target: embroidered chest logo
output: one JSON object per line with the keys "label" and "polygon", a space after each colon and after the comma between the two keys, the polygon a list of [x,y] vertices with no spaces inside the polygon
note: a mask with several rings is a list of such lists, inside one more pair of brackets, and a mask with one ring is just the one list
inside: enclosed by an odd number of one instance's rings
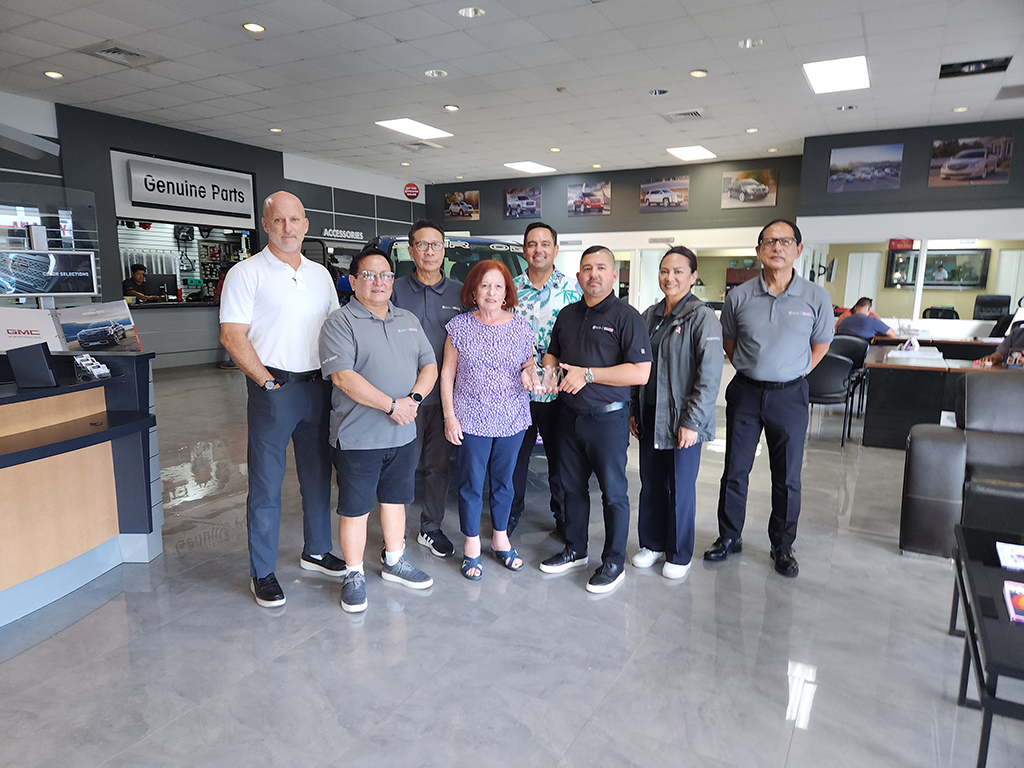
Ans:
{"label": "embroidered chest logo", "polygon": [[606,326],[593,325],[591,330],[598,330],[610,333],[614,333],[614,328]]}

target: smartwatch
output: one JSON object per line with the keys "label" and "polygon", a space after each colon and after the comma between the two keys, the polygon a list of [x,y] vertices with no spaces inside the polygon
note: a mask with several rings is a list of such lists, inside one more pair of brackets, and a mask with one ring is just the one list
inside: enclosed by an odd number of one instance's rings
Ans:
{"label": "smartwatch", "polygon": [[590,384],[594,382],[594,377],[592,371],[590,367],[585,369],[584,379],[586,384]]}
{"label": "smartwatch", "polygon": [[271,379],[266,381],[262,386],[263,389],[268,392],[274,390],[278,383],[275,379]]}
{"label": "smartwatch", "polygon": [[423,401],[423,397],[420,393],[413,391],[415,392],[411,392],[409,396],[415,403],[419,404]]}

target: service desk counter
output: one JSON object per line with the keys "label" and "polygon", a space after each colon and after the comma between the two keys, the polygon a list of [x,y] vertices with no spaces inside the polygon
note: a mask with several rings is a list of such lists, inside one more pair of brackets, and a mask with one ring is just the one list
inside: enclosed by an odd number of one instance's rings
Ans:
{"label": "service desk counter", "polygon": [[227,353],[220,344],[219,306],[211,302],[134,302],[129,305],[143,351],[156,353],[153,368],[166,368],[217,362],[228,359]]}
{"label": "service desk counter", "polygon": [[149,562],[162,552],[163,509],[151,379],[152,353],[96,353],[92,355],[111,370],[111,378],[82,384],[75,381],[73,356],[67,353],[52,355],[58,387],[21,390],[15,386],[7,355],[0,355],[0,564],[0,627],[71,592],[123,562]]}

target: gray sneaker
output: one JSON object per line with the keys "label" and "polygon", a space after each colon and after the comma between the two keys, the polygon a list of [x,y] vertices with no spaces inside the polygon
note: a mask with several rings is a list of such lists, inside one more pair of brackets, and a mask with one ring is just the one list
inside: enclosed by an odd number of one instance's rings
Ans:
{"label": "gray sneaker", "polygon": [[415,567],[403,556],[395,566],[389,566],[385,563],[382,568],[382,578],[387,581],[399,583],[414,589],[429,589],[433,583],[433,579],[423,572]]}
{"label": "gray sneaker", "polygon": [[344,611],[350,613],[355,613],[365,611],[368,604],[365,589],[365,579],[364,574],[357,571],[349,571],[342,584],[341,604]]}

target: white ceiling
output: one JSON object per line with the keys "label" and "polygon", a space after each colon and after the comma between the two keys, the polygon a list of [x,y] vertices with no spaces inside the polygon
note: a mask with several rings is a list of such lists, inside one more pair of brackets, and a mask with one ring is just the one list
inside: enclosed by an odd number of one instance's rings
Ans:
{"label": "white ceiling", "polygon": [[[665,148],[701,143],[723,159],[768,157],[768,148],[799,155],[804,136],[891,128],[1024,117],[1024,98],[995,100],[1001,86],[1024,84],[1024,0],[475,0],[486,16],[467,20],[456,13],[471,0],[275,0],[266,3],[235,0],[0,0],[0,91],[102,111],[398,177],[440,182],[517,176],[502,163],[529,159],[574,172],[677,164]],[[800,63],[866,54],[872,82],[869,90],[814,96],[803,75]],[[413,139],[375,125],[375,121],[407,116],[451,132],[438,149],[410,150]],[[150,66],[132,69],[79,53],[75,49],[109,40],[163,58]],[[938,81],[939,64],[1013,55],[1009,71]],[[661,114],[699,108],[703,118],[670,125]],[[737,42],[746,36],[764,39],[761,47],[742,51]],[[262,23],[267,31],[256,36],[241,29],[244,22]],[[440,81],[424,77],[424,70],[437,68],[450,73]],[[693,68],[707,69],[710,76],[697,80],[687,74]],[[61,82],[43,76],[46,69],[64,73]],[[655,87],[669,91],[656,99],[647,94]],[[457,113],[443,111],[448,103],[460,105]]]}

